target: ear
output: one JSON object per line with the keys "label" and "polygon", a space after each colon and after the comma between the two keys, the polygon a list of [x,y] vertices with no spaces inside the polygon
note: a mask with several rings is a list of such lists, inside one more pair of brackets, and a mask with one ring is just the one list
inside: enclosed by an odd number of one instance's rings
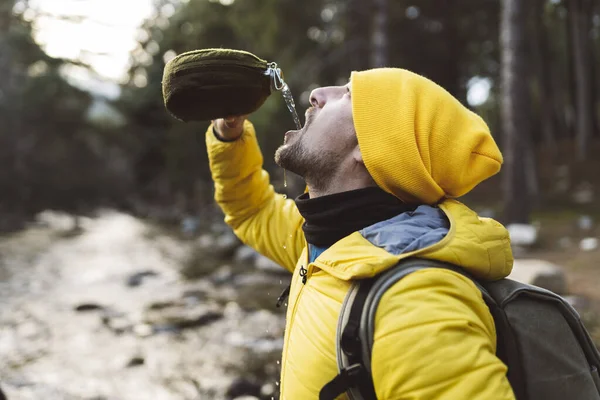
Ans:
{"label": "ear", "polygon": [[364,165],[364,161],[359,147],[358,144],[357,144],[352,153],[352,158],[353,156],[354,161],[362,165]]}

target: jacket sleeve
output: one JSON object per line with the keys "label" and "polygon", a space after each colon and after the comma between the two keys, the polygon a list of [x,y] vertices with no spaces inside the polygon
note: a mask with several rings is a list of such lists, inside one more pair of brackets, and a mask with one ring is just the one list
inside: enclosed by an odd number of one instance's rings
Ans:
{"label": "jacket sleeve", "polygon": [[303,220],[293,201],[275,193],[267,172],[262,169],[263,159],[252,124],[246,120],[243,134],[238,140],[231,142],[220,141],[214,136],[212,124],[206,132],[206,141],[211,171],[215,189],[215,199],[225,214],[225,222],[231,226],[240,240],[292,272],[304,246],[304,239],[301,228]]}
{"label": "jacket sleeve", "polygon": [[478,290],[472,282],[452,271],[432,269],[414,272],[397,283],[384,294],[376,313],[374,340],[371,363],[374,384],[378,400],[515,400],[514,394],[506,376],[507,367],[496,357],[496,336],[494,322]]}

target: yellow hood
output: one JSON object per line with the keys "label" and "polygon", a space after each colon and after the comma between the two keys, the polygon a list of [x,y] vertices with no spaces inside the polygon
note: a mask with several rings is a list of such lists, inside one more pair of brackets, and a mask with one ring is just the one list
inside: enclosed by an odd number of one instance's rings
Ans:
{"label": "yellow hood", "polygon": [[495,280],[508,276],[512,269],[513,259],[508,232],[502,225],[493,219],[480,217],[473,211],[458,201],[449,199],[441,203],[439,207],[421,206],[413,213],[408,213],[374,225],[348,236],[338,242],[321,254],[315,262],[316,266],[339,279],[347,280],[371,277],[395,265],[404,258],[415,257],[444,261],[461,267],[477,278],[487,280]]}
{"label": "yellow hood", "polygon": [[382,68],[353,73],[351,78],[352,92],[352,110],[359,146],[367,169],[380,187],[404,201],[419,204],[434,204],[444,197],[458,197],[464,195],[483,180],[497,173],[502,165],[502,156],[484,121],[477,115],[469,110],[450,94],[432,81],[406,70],[393,68]]}

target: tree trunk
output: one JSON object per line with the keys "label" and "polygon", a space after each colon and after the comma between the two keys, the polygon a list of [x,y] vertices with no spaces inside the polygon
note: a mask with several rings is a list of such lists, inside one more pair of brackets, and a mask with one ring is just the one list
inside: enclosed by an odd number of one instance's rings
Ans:
{"label": "tree trunk", "polygon": [[504,215],[506,223],[529,223],[529,198],[525,171],[528,164],[525,159],[529,154],[527,147],[529,143],[528,136],[530,135],[529,122],[530,97],[527,73],[528,56],[526,44],[527,6],[523,0],[503,0],[501,18],[501,34],[500,41],[502,53],[501,60],[502,66],[501,77],[502,84],[501,105],[503,132],[505,136],[504,147],[505,164],[504,179],[504,186],[505,206]]}
{"label": "tree trunk", "polygon": [[557,151],[556,131],[558,118],[557,118],[554,107],[554,93],[550,76],[550,66],[552,65],[547,36],[548,34],[543,18],[546,0],[537,0],[534,4],[533,16],[532,37],[532,53],[535,61],[536,79],[539,92],[539,116],[542,135],[545,146],[549,149],[552,156],[556,155]]}
{"label": "tree trunk", "polygon": [[16,116],[12,109],[14,107],[13,100],[15,92],[15,69],[14,65],[12,44],[10,42],[10,30],[12,22],[12,10],[13,2],[0,0],[0,126],[3,126],[0,130],[0,190],[3,194],[4,207],[11,208],[18,204],[19,195],[15,191],[19,189],[19,185],[15,185],[15,181],[19,180],[16,169],[18,161],[17,142],[14,126]]}
{"label": "tree trunk", "polygon": [[388,17],[389,7],[388,0],[374,0],[374,8],[375,12],[374,19],[374,23],[372,39],[371,60],[371,67],[375,68],[388,66],[389,62],[389,56],[388,52],[389,47],[388,32]]}
{"label": "tree trunk", "polygon": [[592,88],[591,69],[590,67],[591,59],[590,55],[591,49],[590,37],[592,0],[569,0],[568,18],[571,31],[571,43],[573,55],[574,66],[573,70],[575,81],[575,114],[576,152],[577,160],[586,160],[589,141],[592,135],[593,125]]}
{"label": "tree trunk", "polygon": [[369,68],[369,53],[371,18],[371,12],[370,2],[363,0],[348,0],[346,7],[346,24],[347,28],[346,37],[346,45],[349,49],[347,60],[348,60],[347,66],[352,70],[364,70]]}

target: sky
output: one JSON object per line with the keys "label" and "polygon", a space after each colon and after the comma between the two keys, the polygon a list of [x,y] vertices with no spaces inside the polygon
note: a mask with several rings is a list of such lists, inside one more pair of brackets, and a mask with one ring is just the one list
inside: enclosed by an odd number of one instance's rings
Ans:
{"label": "sky", "polygon": [[[153,0],[30,0],[29,5],[32,10],[25,13],[25,17],[37,15],[34,20],[34,38],[50,56],[83,61],[91,66],[98,76],[94,76],[80,68],[71,68],[67,74],[72,82],[110,97],[116,96],[117,85],[123,78],[128,68],[130,52],[135,48],[139,32],[138,28],[145,19],[153,14]],[[65,20],[59,17],[81,17],[80,21]],[[17,4],[17,11],[23,5]]]}

